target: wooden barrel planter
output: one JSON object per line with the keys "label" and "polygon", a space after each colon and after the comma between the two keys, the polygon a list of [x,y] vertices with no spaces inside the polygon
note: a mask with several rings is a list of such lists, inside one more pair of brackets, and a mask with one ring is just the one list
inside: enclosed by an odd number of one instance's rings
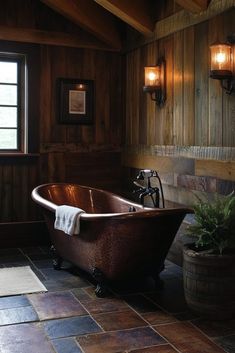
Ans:
{"label": "wooden barrel planter", "polygon": [[235,317],[235,254],[214,255],[197,252],[190,246],[185,245],[183,251],[183,273],[185,298],[188,305],[192,310],[201,316],[213,319],[221,320]]}

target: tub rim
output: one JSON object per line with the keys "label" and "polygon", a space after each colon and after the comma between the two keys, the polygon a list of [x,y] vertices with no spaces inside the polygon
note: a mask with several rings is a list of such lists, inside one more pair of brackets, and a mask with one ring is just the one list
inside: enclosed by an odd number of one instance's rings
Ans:
{"label": "tub rim", "polygon": [[89,213],[85,212],[80,215],[80,219],[84,221],[89,221],[107,218],[118,219],[135,218],[133,219],[144,218],[150,218],[154,216],[164,216],[173,213],[183,213],[185,214],[190,213],[194,213],[192,208],[181,206],[183,207],[160,208],[155,208],[145,207],[140,204],[131,201],[110,191],[105,190],[73,183],[56,182],[54,183],[47,183],[41,184],[36,187],[32,190],[31,196],[34,201],[41,206],[54,213],[55,213],[58,206],[54,203],[44,198],[39,194],[39,190],[45,187],[52,186],[75,186],[80,187],[85,189],[94,190],[103,193],[111,195],[122,202],[126,203],[131,206],[136,207],[139,209],[137,212],[131,212],[109,213]]}

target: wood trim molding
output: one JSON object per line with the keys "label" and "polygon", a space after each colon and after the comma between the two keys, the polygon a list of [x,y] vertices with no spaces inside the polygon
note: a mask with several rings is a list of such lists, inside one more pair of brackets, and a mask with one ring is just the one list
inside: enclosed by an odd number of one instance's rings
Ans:
{"label": "wood trim molding", "polygon": [[208,175],[213,177],[231,181],[235,181],[235,162],[216,161],[206,160],[196,160],[195,163],[195,175],[198,176],[206,176]]}
{"label": "wood trim molding", "polygon": [[121,147],[116,145],[106,144],[101,145],[97,144],[89,144],[69,143],[65,144],[59,143],[42,143],[40,148],[40,152],[42,153],[63,152],[121,152]]}
{"label": "wood trim molding", "polygon": [[206,10],[199,13],[191,13],[185,10],[180,11],[164,19],[157,22],[156,23],[153,35],[148,37],[140,36],[130,39],[126,45],[125,50],[127,52],[141,46],[145,45],[154,41],[168,36],[169,35],[189,27],[198,24],[211,18],[230,9],[235,7],[235,0],[211,0],[210,4]]}
{"label": "wood trim molding", "polygon": [[189,11],[195,13],[201,12],[206,10],[208,6],[208,0],[175,0],[180,6]]}
{"label": "wood trim molding", "polygon": [[155,145],[150,146],[146,145],[133,145],[131,146],[125,146],[123,153],[123,155],[135,154],[142,155],[146,155],[162,157],[182,157],[194,159],[201,159],[223,161],[235,161],[235,147],[215,147],[193,146],[185,146]]}
{"label": "wood trim molding", "polygon": [[41,30],[37,30],[29,28],[12,27],[0,26],[0,40],[21,42],[28,43],[32,43],[50,45],[62,46],[78,48],[88,48],[101,50],[116,51],[116,50],[108,46],[96,39],[93,41],[89,39],[84,39],[78,38],[78,36],[62,32],[47,31]]}
{"label": "wood trim molding", "polygon": [[110,15],[101,7],[92,0],[65,0],[41,0],[44,4],[48,6],[77,25],[81,27],[91,33],[114,49],[121,50],[122,45],[119,33],[117,29],[115,19]]}
{"label": "wood trim molding", "polygon": [[97,3],[113,14],[117,17],[131,26],[141,33],[148,36],[152,34],[154,29],[154,23],[150,15],[150,9],[148,1],[136,0],[133,7],[133,0],[95,0]]}
{"label": "wood trim molding", "polygon": [[162,38],[191,26],[207,20],[235,6],[235,0],[212,0],[210,4],[206,10],[199,13],[194,14],[187,11],[183,10],[163,20],[156,23],[154,34],[154,39],[156,40]]}

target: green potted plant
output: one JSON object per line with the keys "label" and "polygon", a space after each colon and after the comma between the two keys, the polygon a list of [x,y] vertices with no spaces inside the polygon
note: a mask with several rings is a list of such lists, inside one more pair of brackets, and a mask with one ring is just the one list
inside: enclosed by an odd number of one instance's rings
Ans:
{"label": "green potted plant", "polygon": [[216,194],[212,201],[199,199],[197,203],[194,207],[195,217],[195,224],[188,226],[188,234],[193,238],[193,243],[185,245],[183,251],[183,268],[185,299],[189,307],[199,314],[209,318],[222,319],[235,316],[235,197],[233,192],[229,195],[222,197]]}

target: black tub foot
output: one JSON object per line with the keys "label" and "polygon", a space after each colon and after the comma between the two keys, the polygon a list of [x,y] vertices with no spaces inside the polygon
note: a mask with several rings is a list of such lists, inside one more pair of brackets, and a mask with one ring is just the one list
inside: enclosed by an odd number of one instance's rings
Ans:
{"label": "black tub foot", "polygon": [[97,283],[97,285],[95,291],[96,296],[102,298],[102,297],[106,297],[108,293],[106,285],[106,279],[102,271],[95,267],[92,271],[92,276]]}
{"label": "black tub foot", "polygon": [[53,259],[53,268],[56,270],[61,270],[63,261],[64,260],[60,257],[55,258],[57,259]]}
{"label": "black tub foot", "polygon": [[102,298],[106,297],[108,293],[107,289],[108,288],[104,285],[97,284],[95,291],[95,293],[97,297]]}
{"label": "black tub foot", "polygon": [[63,261],[63,258],[58,255],[54,246],[52,244],[50,251],[51,249],[51,251],[53,255],[53,261],[52,259],[53,268],[56,270],[61,270],[62,265]]}

